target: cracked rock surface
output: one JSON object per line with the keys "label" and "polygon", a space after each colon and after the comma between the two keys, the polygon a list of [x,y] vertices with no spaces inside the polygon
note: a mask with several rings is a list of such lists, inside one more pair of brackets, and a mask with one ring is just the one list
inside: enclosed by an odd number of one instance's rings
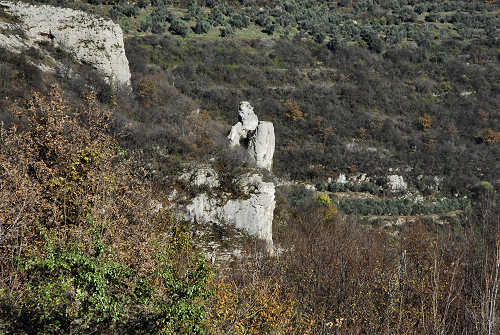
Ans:
{"label": "cracked rock surface", "polygon": [[[23,52],[32,47],[40,50],[39,42],[49,42],[67,52],[78,62],[91,65],[104,76],[106,80],[114,86],[129,86],[131,77],[128,61],[125,54],[122,31],[119,25],[107,20],[77,10],[41,5],[35,6],[20,2],[0,1],[0,6],[13,18],[12,22],[0,22],[0,45],[14,52]],[[39,65],[42,70],[56,70],[49,66]]]}

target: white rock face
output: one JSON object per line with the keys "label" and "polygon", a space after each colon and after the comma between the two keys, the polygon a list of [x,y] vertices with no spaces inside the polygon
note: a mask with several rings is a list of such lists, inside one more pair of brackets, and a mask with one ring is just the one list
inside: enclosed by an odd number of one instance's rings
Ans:
{"label": "white rock face", "polygon": [[255,115],[253,108],[248,102],[244,101],[240,103],[238,114],[239,116],[239,122],[232,126],[231,130],[228,136],[229,142],[232,147],[239,145],[242,139],[247,139],[248,144],[247,151],[251,160],[255,163],[257,167],[271,171],[273,158],[275,147],[275,142],[274,127],[272,123],[264,121],[259,122],[257,115]]}
{"label": "white rock face", "polygon": [[387,175],[388,181],[388,185],[392,192],[399,192],[406,191],[408,187],[407,183],[404,180],[402,176],[396,175],[389,175],[388,177]]}
{"label": "white rock face", "polygon": [[232,126],[228,139],[230,140],[230,145],[233,146],[239,145],[241,139],[246,139],[249,132],[255,131],[258,125],[258,118],[249,102],[245,101],[242,101],[239,106],[238,114],[239,122]]}
{"label": "white rock face", "polygon": [[242,189],[249,197],[248,199],[231,199],[222,204],[219,199],[211,198],[205,193],[201,194],[194,198],[190,204],[186,207],[186,218],[190,220],[195,220],[201,223],[225,223],[247,232],[249,234],[265,241],[269,252],[272,252],[273,245],[272,234],[272,228],[273,214],[275,206],[275,185],[271,182],[263,182],[261,176],[257,175],[247,175],[240,178],[239,184]]}
{"label": "white rock face", "polygon": [[336,180],[336,183],[342,184],[346,184],[348,182],[347,179],[346,175],[342,173],[341,173]]}
{"label": "white rock face", "polygon": [[272,165],[272,161],[274,153],[275,147],[275,141],[274,128],[272,122],[261,121],[258,125],[255,134],[251,137],[249,142],[248,151],[250,156],[255,162],[257,167],[265,169],[271,172]]}
{"label": "white rock face", "polygon": [[234,125],[233,125],[229,134],[228,137],[231,146],[233,147],[240,144],[240,139],[242,138],[246,138],[246,132],[243,128],[243,126],[241,122],[239,122]]}
{"label": "white rock face", "polygon": [[242,123],[243,129],[249,131],[253,131],[257,128],[258,124],[258,118],[256,114],[254,112],[253,106],[251,106],[249,102],[245,101],[244,101],[240,103],[239,110],[238,112],[240,121]]}
{"label": "white rock face", "polygon": [[30,47],[39,48],[37,42],[50,42],[74,56],[77,61],[90,65],[102,73],[106,80],[114,86],[129,86],[131,77],[127,58],[124,51],[123,36],[120,26],[111,21],[96,17],[80,11],[43,5],[35,6],[19,2],[0,1],[0,5],[13,16],[17,17],[20,23],[12,24],[2,23],[1,28],[10,30],[19,28],[23,31],[24,36],[13,34],[2,34],[0,29],[0,46],[4,46],[15,52],[22,52]]}

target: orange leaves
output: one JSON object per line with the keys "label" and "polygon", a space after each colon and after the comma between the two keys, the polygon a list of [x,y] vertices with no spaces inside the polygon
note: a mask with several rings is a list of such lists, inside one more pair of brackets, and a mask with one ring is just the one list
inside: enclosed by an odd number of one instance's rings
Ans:
{"label": "orange leaves", "polygon": [[431,128],[433,119],[433,117],[426,113],[423,115],[418,117],[418,122],[421,129],[425,130]]}
{"label": "orange leaves", "polygon": [[328,138],[334,133],[334,129],[331,127],[329,127],[325,118],[321,116],[319,116],[314,119],[315,124],[315,128],[314,129],[319,135],[323,143],[325,143]]}
{"label": "orange leaves", "polygon": [[295,300],[285,292],[283,287],[277,282],[268,278],[262,278],[257,275],[250,278],[251,274],[247,273],[243,285],[238,285],[234,282],[221,280],[216,283],[216,295],[212,310],[209,328],[211,334],[224,334],[228,333],[235,334],[285,334],[291,320],[295,304]]}
{"label": "orange leaves", "polygon": [[295,122],[295,121],[299,121],[304,120],[304,115],[300,108],[298,104],[290,99],[287,100],[287,101],[283,103],[283,104],[287,111],[285,112],[285,116]]}
{"label": "orange leaves", "polygon": [[500,132],[495,131],[490,128],[486,129],[482,129],[476,136],[476,141],[480,142],[492,145],[497,143],[500,142]]}
{"label": "orange leaves", "polygon": [[157,91],[158,89],[156,83],[152,80],[147,78],[143,78],[138,82],[137,87],[138,96],[141,101],[147,108],[151,107],[153,102],[157,99]]}
{"label": "orange leaves", "polygon": [[500,132],[493,131],[492,129],[487,129],[485,136],[485,142],[492,144],[496,143],[500,141]]}

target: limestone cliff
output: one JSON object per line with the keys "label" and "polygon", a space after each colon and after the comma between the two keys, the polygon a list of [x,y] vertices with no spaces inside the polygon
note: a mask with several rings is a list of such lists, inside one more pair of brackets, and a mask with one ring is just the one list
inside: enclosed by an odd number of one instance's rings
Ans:
{"label": "limestone cliff", "polygon": [[[112,86],[130,86],[130,73],[128,61],[125,54],[122,29],[111,21],[96,17],[80,11],[43,5],[36,6],[18,2],[0,1],[0,9],[12,19],[4,20],[0,19],[0,46],[5,47],[14,52],[23,52],[31,48],[39,49],[39,43],[44,42],[51,43],[73,56],[75,60],[81,63],[90,65],[100,72]],[[38,66],[44,70],[56,70],[44,64]]]}
{"label": "limestone cliff", "polygon": [[268,253],[272,254],[273,250],[272,227],[275,204],[275,183],[263,181],[262,176],[252,173],[247,173],[235,178],[235,183],[243,195],[235,199],[233,195],[222,191],[219,187],[220,183],[217,172],[207,165],[189,166],[179,177],[179,181],[188,186],[202,187],[205,191],[188,200],[185,195],[175,192],[170,195],[169,200],[172,204],[169,208],[176,212],[178,217],[204,224],[228,225],[238,229],[252,236],[265,241]]}

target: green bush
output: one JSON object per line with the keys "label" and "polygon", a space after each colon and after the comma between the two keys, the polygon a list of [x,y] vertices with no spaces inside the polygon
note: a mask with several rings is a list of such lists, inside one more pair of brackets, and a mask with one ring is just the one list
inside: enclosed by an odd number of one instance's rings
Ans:
{"label": "green bush", "polygon": [[126,317],[132,305],[130,299],[132,295],[128,285],[132,272],[129,268],[114,261],[113,256],[107,246],[98,239],[88,251],[83,245],[73,244],[65,245],[55,241],[54,237],[47,237],[44,254],[40,255],[36,254],[22,259],[20,264],[21,274],[24,278],[25,292],[21,296],[17,297],[20,311],[17,322],[22,323],[29,322],[23,326],[37,333],[44,333],[48,332],[65,333],[78,329],[84,332],[96,331],[115,326]]}
{"label": "green bush", "polygon": [[58,237],[41,232],[45,237],[45,244],[40,253],[34,253],[20,259],[18,276],[23,279],[20,286],[9,295],[0,291],[0,330],[30,333],[103,333],[112,329],[117,333],[129,333],[140,323],[142,332],[161,334],[203,334],[207,319],[208,307],[207,303],[213,292],[209,283],[213,275],[213,271],[203,256],[193,250],[190,227],[174,225],[170,242],[156,258],[153,273],[141,273],[124,264],[107,244],[100,240],[98,231],[94,232],[95,242],[90,247],[81,242],[64,242]]}
{"label": "green bush", "polygon": [[170,31],[174,34],[179,35],[183,37],[186,37],[188,33],[189,29],[189,28],[186,23],[179,19],[174,19],[171,23],[169,30]]}
{"label": "green bush", "polygon": [[234,14],[230,19],[229,24],[233,27],[237,29],[242,29],[248,27],[249,23],[250,25],[250,20],[247,15],[241,14]]}
{"label": "green bush", "polygon": [[[151,29],[152,33],[157,34],[163,34],[165,32],[165,28],[166,28],[165,24],[159,23],[153,23],[151,27]],[[141,28],[146,28],[146,26],[142,27],[141,25]]]}
{"label": "green bush", "polygon": [[208,19],[213,26],[222,26],[226,24],[226,20],[227,20],[223,12],[219,7],[216,7],[212,9],[208,17]]}
{"label": "green bush", "polygon": [[373,183],[367,181],[359,183],[350,183],[352,182],[345,183],[341,183],[333,182],[327,185],[326,185],[325,189],[331,192],[344,192],[348,191],[359,192],[363,192],[373,194],[375,195],[380,193],[380,187]]}
{"label": "green bush", "polygon": [[208,33],[208,32],[211,28],[210,23],[203,19],[198,19],[194,28],[193,27],[193,31],[197,34],[201,34]]}
{"label": "green bush", "polygon": [[208,283],[212,275],[211,269],[207,262],[203,257],[199,257],[195,262],[187,275],[181,276],[176,270],[168,256],[162,255],[159,260],[158,277],[161,278],[161,284],[166,292],[153,305],[158,314],[157,318],[159,327],[159,334],[205,334],[204,325],[207,320],[208,307],[206,302],[213,292],[208,287]]}
{"label": "green bush", "polygon": [[220,36],[223,37],[228,37],[233,35],[234,33],[234,32],[231,26],[227,25],[220,30]]}
{"label": "green bush", "polygon": [[346,214],[353,214],[365,216],[368,215],[393,215],[395,216],[402,215],[439,214],[457,210],[464,210],[469,207],[469,201],[466,199],[457,198],[451,199],[444,198],[431,202],[417,202],[410,199],[403,198],[401,199],[386,199],[382,200],[368,199],[334,199],[335,205]]}
{"label": "green bush", "polygon": [[187,14],[186,19],[190,19],[197,18],[202,13],[201,8],[197,3],[198,2],[192,1],[194,2],[191,2],[187,9],[188,9],[188,13]]}
{"label": "green bush", "polygon": [[344,48],[345,46],[345,45],[344,41],[339,38],[339,37],[335,35],[336,36],[332,36],[330,40],[328,41],[327,46],[328,49],[333,52],[336,52]]}

